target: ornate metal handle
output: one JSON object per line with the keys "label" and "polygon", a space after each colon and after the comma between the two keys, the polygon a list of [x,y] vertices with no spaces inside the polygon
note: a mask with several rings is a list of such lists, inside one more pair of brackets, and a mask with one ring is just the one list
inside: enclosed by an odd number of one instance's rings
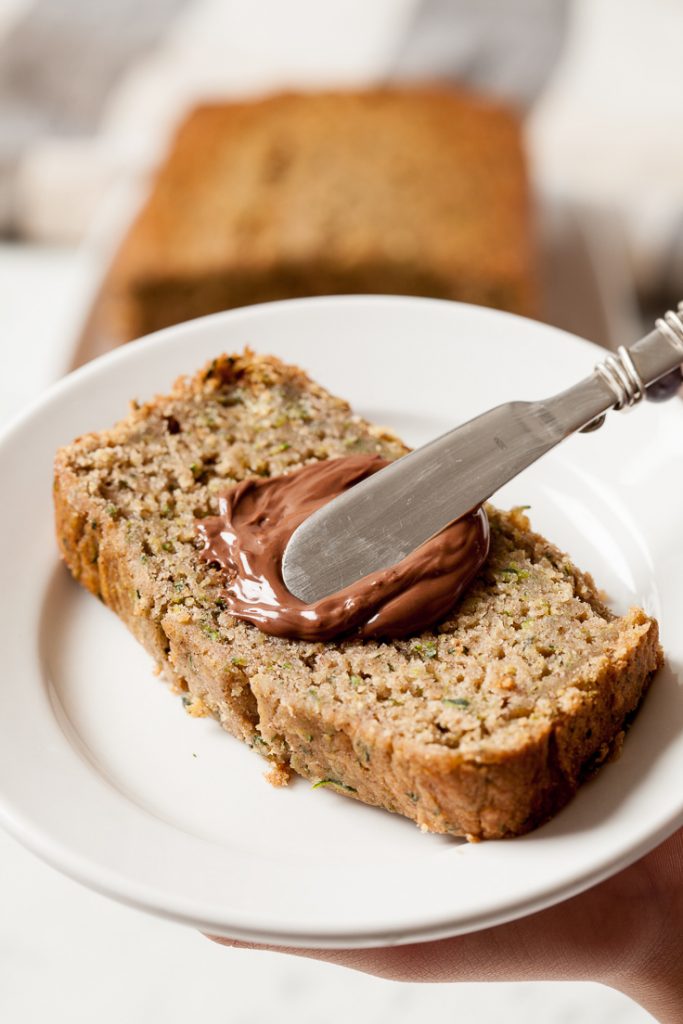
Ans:
{"label": "ornate metal handle", "polygon": [[[628,410],[648,395],[648,389],[673,371],[678,371],[683,363],[683,302],[680,302],[677,312],[669,311],[655,321],[655,330],[631,347],[619,346],[616,354],[607,356],[595,369],[595,373],[608,387],[615,399],[613,410]],[[601,426],[605,418],[604,412],[585,426],[581,432],[589,432]],[[655,396],[655,400],[673,397],[682,383],[679,377],[673,388]]]}

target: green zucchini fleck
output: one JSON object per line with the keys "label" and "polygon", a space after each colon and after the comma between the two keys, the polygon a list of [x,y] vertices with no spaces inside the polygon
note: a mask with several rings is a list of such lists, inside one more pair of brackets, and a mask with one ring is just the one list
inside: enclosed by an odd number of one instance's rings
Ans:
{"label": "green zucchini fleck", "polygon": [[502,574],[515,577],[517,580],[521,580],[529,578],[530,574],[528,570],[522,569],[515,565],[511,565],[501,570]]}
{"label": "green zucchini fleck", "polygon": [[339,780],[331,778],[326,778],[320,780],[313,784],[312,788],[315,789],[328,786],[330,785],[335,786],[349,792],[358,792],[355,788],[346,784]]}

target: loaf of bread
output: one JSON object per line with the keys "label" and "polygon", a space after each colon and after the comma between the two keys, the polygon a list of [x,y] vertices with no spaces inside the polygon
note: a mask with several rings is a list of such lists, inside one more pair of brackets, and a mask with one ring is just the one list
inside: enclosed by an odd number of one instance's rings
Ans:
{"label": "loaf of bread", "polygon": [[200,106],[185,120],[155,178],[147,201],[123,243],[106,284],[101,312],[102,328],[125,341],[184,320],[237,306],[298,296],[350,293],[404,294],[448,298],[533,315],[536,305],[529,198],[519,119],[510,109],[464,93],[434,88],[398,88],[345,93],[287,94],[250,102]]}
{"label": "loaf of bread", "polygon": [[400,440],[353,415],[347,403],[327,393],[296,368],[247,352],[218,359],[194,377],[179,380],[170,394],[137,407],[111,430],[85,436],[57,452],[54,487],[57,535],[61,552],[73,576],[120,616],[183,697],[190,714],[212,714],[224,728],[266,757],[280,778],[291,769],[320,787],[409,816],[425,830],[481,838],[518,835],[545,821],[569,800],[581,782],[619,743],[661,660],[657,623],[637,607],[618,618],[604,606],[590,577],[530,528],[524,511],[489,511],[492,547],[481,573],[447,620],[409,639],[384,642],[352,639],[323,643],[276,639],[228,615],[222,595],[222,571],[200,558],[195,520],[217,512],[217,496],[245,477],[286,473],[301,464],[355,452],[376,452],[391,460],[406,451]]}

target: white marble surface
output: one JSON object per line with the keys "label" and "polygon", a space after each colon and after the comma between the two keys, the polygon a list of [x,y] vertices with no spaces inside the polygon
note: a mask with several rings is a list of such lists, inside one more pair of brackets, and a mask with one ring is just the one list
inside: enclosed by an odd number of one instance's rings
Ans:
{"label": "white marble surface", "polygon": [[[120,1024],[147,1024],[151,1020],[164,1020],[165,1024],[187,1024],[187,1020],[257,1024],[276,1015],[280,1024],[336,1024],[353,1017],[362,1021],[402,1024],[429,1017],[478,1024],[591,1024],[644,1024],[652,1018],[624,997],[594,984],[399,985],[348,972],[339,968],[275,954],[220,948],[196,933],[115,904],[83,888],[38,861],[11,838],[0,831],[0,1019],[8,1024],[29,1024],[48,1019],[54,1024]],[[86,271],[81,258],[66,250],[45,250],[0,246],[0,427],[42,392],[63,365]]]}

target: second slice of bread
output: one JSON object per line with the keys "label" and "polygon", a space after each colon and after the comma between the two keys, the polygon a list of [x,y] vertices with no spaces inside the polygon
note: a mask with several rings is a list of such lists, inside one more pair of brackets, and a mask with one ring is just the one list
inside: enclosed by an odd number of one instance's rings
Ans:
{"label": "second slice of bread", "polygon": [[394,459],[407,450],[398,439],[353,415],[347,403],[330,395],[296,368],[248,353],[218,359],[193,378],[179,380],[170,394],[138,407],[111,430],[83,437],[58,452],[55,467],[56,526],[61,552],[74,577],[116,611],[183,696],[190,714],[211,713],[225,729],[262,753],[281,773],[292,769],[316,784],[404,815],[431,831],[482,838],[518,835],[545,821],[569,800],[583,779],[619,742],[661,659],[657,623],[637,607],[618,618],[602,603],[591,577],[574,567],[564,553],[532,531],[521,509],[506,513],[489,508],[492,536],[491,553],[480,575],[447,620],[411,639],[382,642],[349,639],[321,644],[277,639],[231,617],[224,608],[221,571],[201,561],[194,520],[217,512],[217,496],[245,476],[278,474],[314,460],[367,451]]}

